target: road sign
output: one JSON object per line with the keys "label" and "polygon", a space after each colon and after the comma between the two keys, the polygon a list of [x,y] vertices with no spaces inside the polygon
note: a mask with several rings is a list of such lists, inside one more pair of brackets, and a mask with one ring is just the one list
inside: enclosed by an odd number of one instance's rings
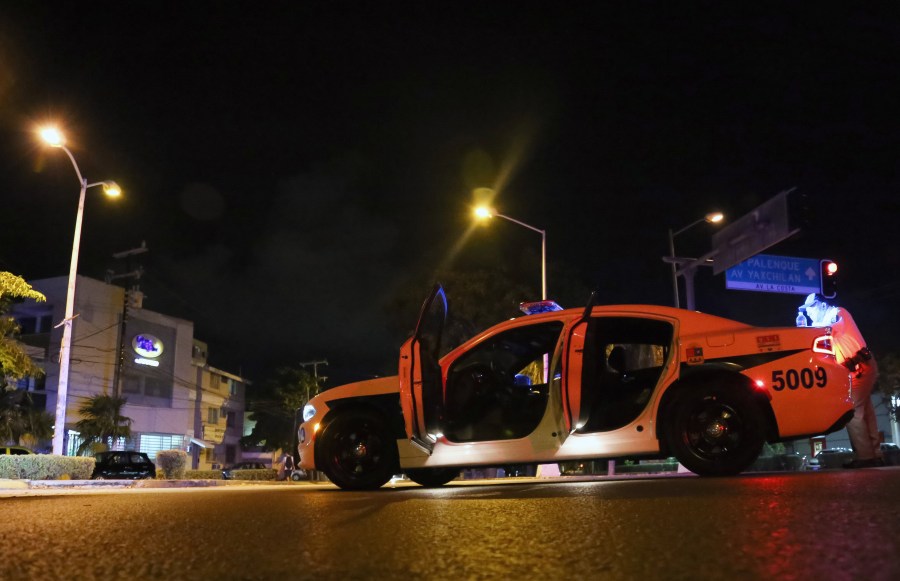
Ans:
{"label": "road sign", "polygon": [[719,274],[786,239],[800,230],[790,226],[788,210],[788,197],[795,189],[791,189],[778,194],[752,211],[724,227],[712,237],[713,253],[713,273]]}
{"label": "road sign", "polygon": [[733,290],[794,294],[819,293],[821,288],[820,259],[815,259],[758,254],[726,270],[726,288]]}

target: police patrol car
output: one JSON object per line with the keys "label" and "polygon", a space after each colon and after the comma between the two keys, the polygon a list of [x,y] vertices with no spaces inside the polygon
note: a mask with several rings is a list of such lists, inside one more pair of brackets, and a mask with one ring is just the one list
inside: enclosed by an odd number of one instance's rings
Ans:
{"label": "police patrol car", "polygon": [[528,315],[499,323],[441,357],[441,338],[448,307],[444,291],[438,284],[424,304],[414,335],[400,348],[399,375],[335,387],[313,398],[303,410],[298,449],[302,469],[319,469],[343,489],[376,489],[400,471],[424,487],[447,484],[465,467],[625,457],[675,457],[684,467],[702,476],[735,475],[753,464],[765,442],[829,433],[842,427],[853,416],[848,370],[836,362],[829,328],[760,328],[694,311],[647,305],[596,306],[594,296],[585,308],[563,310],[550,301],[523,304]]}

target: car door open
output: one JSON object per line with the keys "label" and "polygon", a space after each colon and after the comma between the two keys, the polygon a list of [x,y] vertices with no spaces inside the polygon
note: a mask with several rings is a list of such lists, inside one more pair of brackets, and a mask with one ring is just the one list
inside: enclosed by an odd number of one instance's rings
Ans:
{"label": "car door open", "polygon": [[441,285],[436,285],[423,305],[413,336],[400,349],[399,368],[400,397],[404,418],[406,434],[413,444],[431,454],[439,432],[443,407],[443,387],[441,369],[438,361],[442,334],[447,314],[447,298]]}

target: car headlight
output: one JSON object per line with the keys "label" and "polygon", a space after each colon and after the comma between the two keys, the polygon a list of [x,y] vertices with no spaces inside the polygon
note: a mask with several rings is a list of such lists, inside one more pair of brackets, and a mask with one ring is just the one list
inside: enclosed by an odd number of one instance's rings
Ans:
{"label": "car headlight", "polygon": [[302,417],[304,422],[308,421],[316,415],[316,411],[315,407],[310,404],[306,404],[303,409],[302,413]]}

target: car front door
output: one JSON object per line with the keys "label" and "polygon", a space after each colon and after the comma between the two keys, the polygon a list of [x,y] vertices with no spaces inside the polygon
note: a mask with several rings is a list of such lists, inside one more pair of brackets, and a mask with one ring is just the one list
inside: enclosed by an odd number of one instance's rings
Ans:
{"label": "car front door", "polygon": [[406,433],[412,442],[430,454],[441,428],[443,405],[443,386],[441,369],[438,361],[442,334],[447,315],[447,298],[441,285],[436,285],[423,305],[414,335],[401,346],[399,364],[399,376],[401,405],[404,416]]}
{"label": "car front door", "polygon": [[545,362],[549,360],[557,345],[564,325],[563,321],[542,319],[537,322],[523,317],[495,332],[479,337],[464,351],[456,353],[453,361],[444,361],[446,373],[442,432],[448,441],[464,443],[521,439],[529,436],[537,429],[547,410],[550,390]]}

